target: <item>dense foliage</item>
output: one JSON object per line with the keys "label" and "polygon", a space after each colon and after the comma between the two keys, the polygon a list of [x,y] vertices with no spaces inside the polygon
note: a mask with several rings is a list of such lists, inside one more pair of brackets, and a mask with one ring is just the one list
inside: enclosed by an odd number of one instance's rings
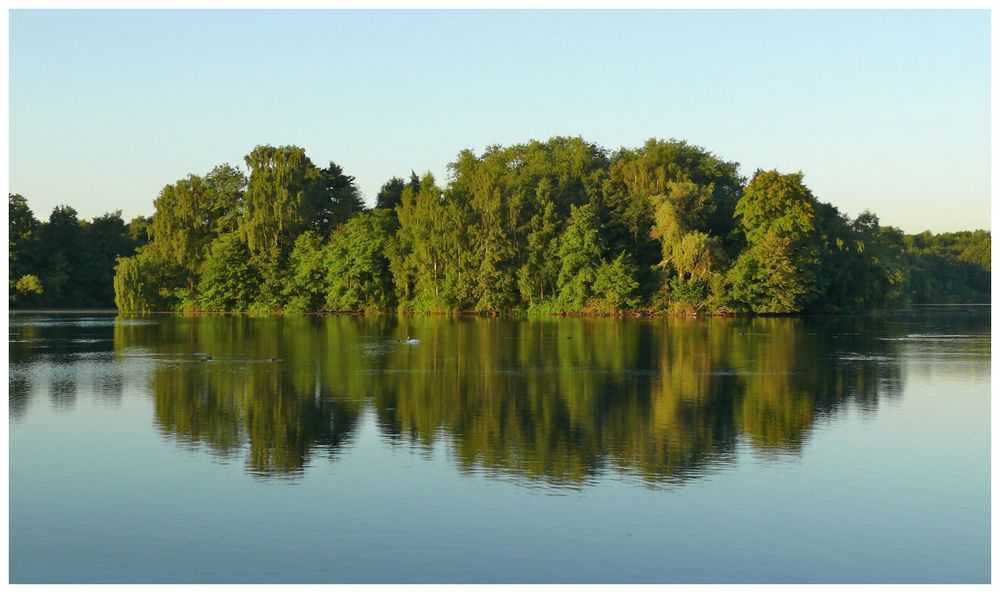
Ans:
{"label": "dense foliage", "polygon": [[989,302],[990,234],[986,231],[906,236],[866,211],[853,220],[812,195],[801,174],[759,170],[748,180],[740,176],[737,165],[682,141],[649,140],[641,147],[610,152],[580,138],[556,138],[506,147],[492,146],[479,155],[467,150],[458,154],[444,186],[430,175],[391,178],[379,191],[375,208],[366,211],[353,178],[334,163],[320,169],[299,147],[258,146],[244,159],[250,175],[225,164],[202,176],[190,175],[162,189],[152,219],[123,224],[118,214],[80,223],[71,208],[57,208],[47,224],[38,224],[20,196],[11,196],[11,299],[17,306],[110,304],[111,261],[120,255],[113,280],[115,302],[122,311],[381,312],[509,314],[515,312],[568,314],[852,312],[913,303]]}
{"label": "dense foliage", "polygon": [[[114,286],[116,258],[131,254],[138,245],[145,243],[149,219],[138,217],[127,224],[123,221],[120,211],[106,214],[89,221],[78,219],[76,210],[67,206],[55,207],[46,222],[37,220],[22,195],[9,194],[9,303],[13,308],[110,308],[115,306]],[[119,274],[127,275],[130,270],[120,269]]]}

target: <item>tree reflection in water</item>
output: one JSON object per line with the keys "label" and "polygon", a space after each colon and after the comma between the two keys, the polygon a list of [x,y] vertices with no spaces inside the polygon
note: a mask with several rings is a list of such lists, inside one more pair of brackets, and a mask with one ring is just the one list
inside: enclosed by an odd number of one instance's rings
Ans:
{"label": "tree reflection in water", "polygon": [[[119,356],[153,356],[152,384],[157,427],[180,442],[206,448],[223,457],[245,456],[249,471],[262,475],[285,476],[302,473],[314,455],[334,456],[350,440],[366,410],[371,410],[386,441],[430,448],[441,439],[449,439],[459,468],[576,487],[612,468],[639,476],[651,483],[678,482],[704,474],[732,457],[740,441],[763,453],[800,451],[817,419],[852,401],[872,410],[880,398],[898,394],[902,374],[894,359],[899,342],[878,339],[878,319],[854,317],[826,319],[780,318],[628,321],[578,318],[523,321],[478,319],[313,317],[258,319],[232,316],[161,317],[156,324],[115,323],[115,349]],[[405,345],[407,335],[420,337],[419,345]]]}

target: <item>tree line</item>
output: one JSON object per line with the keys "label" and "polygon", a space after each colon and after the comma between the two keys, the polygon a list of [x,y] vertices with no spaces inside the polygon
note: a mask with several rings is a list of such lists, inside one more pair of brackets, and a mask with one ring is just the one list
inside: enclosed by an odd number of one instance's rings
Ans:
{"label": "tree line", "polygon": [[75,209],[64,205],[55,207],[46,222],[37,220],[23,196],[9,193],[9,236],[8,249],[9,271],[9,304],[11,308],[106,308],[114,306],[113,282],[117,258],[130,255],[147,242],[148,217],[138,217],[127,223],[122,218],[120,210],[87,220],[80,220]]}
{"label": "tree line", "polygon": [[20,196],[11,196],[11,303],[17,306],[114,306],[123,311],[242,311],[260,314],[322,312],[625,314],[697,314],[853,312],[917,303],[990,302],[990,232],[906,235],[867,211],[852,219],[814,196],[799,173],[757,170],[749,180],[739,174],[738,165],[684,141],[651,139],[640,147],[610,151],[580,138],[559,137],[505,147],[491,145],[482,154],[460,151],[443,186],[431,175],[391,178],[379,191],[374,208],[366,208],[353,178],[333,162],[321,169],[297,146],[258,146],[244,158],[248,174],[229,164],[167,184],[156,199],[154,216],[124,223],[118,213],[81,223],[67,207],[56,208],[48,223],[37,223]]}

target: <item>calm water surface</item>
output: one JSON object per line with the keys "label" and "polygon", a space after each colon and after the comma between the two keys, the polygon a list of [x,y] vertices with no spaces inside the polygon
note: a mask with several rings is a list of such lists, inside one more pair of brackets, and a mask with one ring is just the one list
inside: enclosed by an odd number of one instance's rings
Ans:
{"label": "calm water surface", "polygon": [[65,315],[13,315],[9,317],[10,579],[17,582],[982,582],[990,580],[990,309],[930,308],[859,317],[683,320],[551,320],[286,318]]}

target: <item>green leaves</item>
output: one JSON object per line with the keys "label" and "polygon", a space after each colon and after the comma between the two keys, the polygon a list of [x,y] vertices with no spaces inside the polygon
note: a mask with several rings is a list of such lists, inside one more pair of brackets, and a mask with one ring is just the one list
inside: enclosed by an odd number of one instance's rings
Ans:
{"label": "green leaves", "polygon": [[815,276],[810,268],[796,265],[797,257],[792,241],[772,230],[741,254],[729,272],[733,299],[755,313],[792,313],[802,311],[807,305],[815,287]]}
{"label": "green leaves", "polygon": [[384,312],[390,310],[395,300],[392,288],[392,283],[386,251],[387,245],[397,225],[393,211],[378,209],[359,214],[338,229],[331,238],[321,264],[324,269],[325,309],[331,311],[351,311]]}
{"label": "green leaves", "polygon": [[814,230],[813,222],[816,199],[802,181],[803,173],[785,174],[772,171],[758,171],[746,189],[736,206],[735,215],[739,221],[749,243],[759,243],[767,233],[773,232],[794,242],[799,242],[807,238]]}
{"label": "green leaves", "polygon": [[272,264],[277,266],[291,247],[296,237],[307,228],[320,208],[321,194],[320,171],[305,154],[304,148],[292,146],[258,146],[244,159],[251,171],[239,224],[240,234],[253,255],[279,256]]}
{"label": "green leaves", "polygon": [[735,214],[740,221],[748,246],[739,256],[729,274],[732,283],[734,300],[755,313],[790,313],[804,311],[820,292],[816,268],[820,264],[818,245],[821,239],[817,233],[814,220],[817,201],[808,188],[802,183],[802,173],[781,174],[773,170],[757,172],[737,204]]}
{"label": "green leaves", "polygon": [[[366,211],[353,178],[334,162],[320,170],[299,146],[258,146],[245,158],[250,177],[225,164],[202,176],[191,175],[163,188],[151,222],[138,218],[125,227],[119,216],[80,222],[71,208],[55,211],[47,224],[36,222],[20,196],[10,196],[12,279],[23,277],[45,260],[42,300],[78,299],[83,292],[76,269],[98,278],[109,254],[121,254],[148,236],[151,243],[131,258],[120,259],[114,283],[116,301],[123,310],[184,307],[276,313],[387,311],[395,306],[406,312],[499,314],[527,310],[565,314],[592,312],[618,314],[628,311],[796,313],[806,311],[851,311],[890,306],[912,299],[989,300],[989,234],[905,237],[867,212],[851,222],[833,206],[818,201],[798,174],[758,171],[747,186],[735,163],[723,161],[704,149],[679,140],[648,140],[642,147],[609,152],[580,138],[559,137],[509,146],[490,146],[480,154],[464,149],[449,166],[449,183],[440,187],[431,175],[390,178],[378,194],[375,209]],[[32,245],[71,245],[82,240],[91,250],[37,249]],[[129,236],[128,242],[100,242],[103,236]]]}
{"label": "green leaves", "polygon": [[561,264],[557,282],[557,301],[564,311],[582,311],[593,295],[592,287],[604,252],[599,235],[599,223],[594,206],[588,205],[572,208],[570,218],[559,240],[558,255]]}
{"label": "green leaves", "polygon": [[605,261],[598,267],[592,288],[596,298],[595,305],[597,310],[610,313],[617,313],[634,308],[640,304],[636,294],[639,284],[636,279],[637,271],[635,266],[627,258],[626,254],[622,253],[612,261]]}
{"label": "green leaves", "polygon": [[210,256],[205,264],[198,287],[198,302],[204,311],[248,311],[256,300],[257,281],[249,264],[249,251],[238,235],[233,232],[219,237],[213,242]]}

